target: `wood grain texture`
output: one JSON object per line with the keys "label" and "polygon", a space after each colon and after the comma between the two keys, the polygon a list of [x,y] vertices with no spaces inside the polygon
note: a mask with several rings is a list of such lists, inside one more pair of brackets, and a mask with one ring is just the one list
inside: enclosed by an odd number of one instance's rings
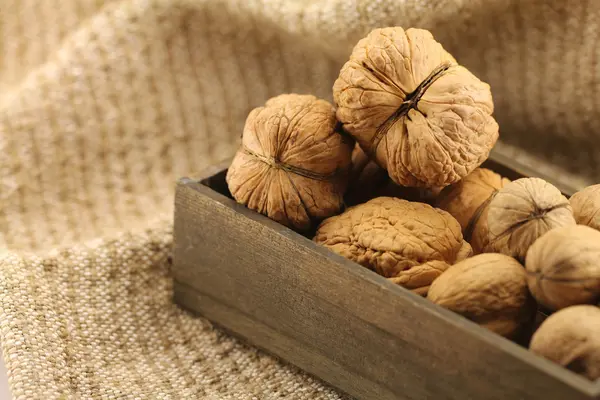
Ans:
{"label": "wood grain texture", "polygon": [[[370,271],[318,245],[285,227],[249,210],[207,186],[190,179],[181,179],[176,194],[174,265],[176,301],[184,307],[203,315],[246,341],[283,359],[360,399],[483,399],[487,400],[524,399],[600,399],[600,389],[598,385],[531,354],[525,349],[417,296]],[[205,183],[223,191],[224,172],[214,175],[214,168]]]}

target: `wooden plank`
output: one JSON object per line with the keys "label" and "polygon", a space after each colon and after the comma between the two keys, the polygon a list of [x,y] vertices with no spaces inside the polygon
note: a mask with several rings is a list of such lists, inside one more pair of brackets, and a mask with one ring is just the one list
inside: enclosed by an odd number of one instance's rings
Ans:
{"label": "wooden plank", "polygon": [[529,166],[522,164],[511,158],[502,152],[496,149],[493,149],[488,159],[483,166],[487,167],[512,180],[524,177],[538,177],[550,183],[556,187],[565,195],[569,197],[576,192],[581,189],[570,182],[559,179],[559,177],[552,177],[535,170]]}
{"label": "wooden plank", "polygon": [[546,399],[593,399],[599,393],[595,384],[557,366],[498,336],[391,283],[379,276],[276,223],[195,182],[184,180],[178,185],[176,199],[174,268],[177,301],[232,331],[252,344],[268,351],[354,396],[364,399]]}
{"label": "wooden plank", "polygon": [[[204,310],[202,315],[209,315],[218,316],[212,321],[221,329],[248,342],[252,341],[237,333],[251,331],[253,337],[260,337],[262,345],[252,344],[260,349],[273,355],[282,354],[289,350],[289,342],[282,338],[279,330],[256,320],[252,315],[247,315],[233,307],[211,297],[200,293],[191,287],[179,282],[175,282],[175,300],[192,312],[198,314],[198,309]],[[313,371],[322,365],[326,365],[332,361],[308,345],[297,347],[298,351],[296,357],[301,359],[298,363]],[[360,387],[367,388],[370,383],[357,374],[347,373],[342,369],[334,371],[340,373],[335,380],[346,381],[353,381]],[[221,325],[218,321],[227,321],[228,326]]]}

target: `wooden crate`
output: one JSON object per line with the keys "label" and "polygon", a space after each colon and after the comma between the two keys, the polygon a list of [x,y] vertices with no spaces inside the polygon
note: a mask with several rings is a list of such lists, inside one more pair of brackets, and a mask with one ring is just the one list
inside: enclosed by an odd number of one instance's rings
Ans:
{"label": "wooden crate", "polygon": [[[316,244],[309,239],[231,200],[225,181],[227,163],[209,169],[200,180],[180,179],[176,191],[174,259],[175,299],[178,304],[203,316],[242,339],[298,367],[358,399],[507,400],[559,400],[600,399],[600,382],[592,382],[529,352],[524,348],[420,297],[392,283],[375,273]],[[534,174],[524,168],[508,167],[509,161],[496,155],[484,165],[512,179]],[[573,191],[566,184],[560,190]]]}

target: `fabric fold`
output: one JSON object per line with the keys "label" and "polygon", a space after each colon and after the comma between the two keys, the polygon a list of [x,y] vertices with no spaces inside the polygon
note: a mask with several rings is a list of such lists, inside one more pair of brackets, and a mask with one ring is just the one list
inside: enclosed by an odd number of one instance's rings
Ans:
{"label": "fabric fold", "polygon": [[172,236],[169,222],[160,220],[144,231],[134,234],[126,233],[61,250],[52,251],[44,257],[5,255],[0,265],[0,294],[3,354],[11,372],[10,381],[13,394],[18,398],[128,398],[169,399],[196,398],[219,399],[265,398],[336,399],[343,398],[316,380],[246,345],[214,328],[210,322],[182,310],[172,302],[172,281],[170,277]]}

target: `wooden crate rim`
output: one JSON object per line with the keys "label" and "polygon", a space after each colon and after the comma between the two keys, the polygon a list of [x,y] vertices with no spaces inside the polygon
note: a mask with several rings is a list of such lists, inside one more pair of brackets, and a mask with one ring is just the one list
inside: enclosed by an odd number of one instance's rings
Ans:
{"label": "wooden crate rim", "polygon": [[[278,234],[298,241],[305,246],[306,250],[333,258],[351,274],[378,286],[381,290],[390,291],[410,302],[423,311],[434,315],[464,332],[470,332],[475,338],[492,345],[574,388],[585,391],[587,395],[600,399],[600,379],[591,381],[550,361],[532,353],[525,348],[468,320],[453,312],[435,304],[426,299],[392,283],[383,277],[326,248],[285,226],[280,224],[261,214],[249,209],[210,187],[204,181],[227,169],[231,163],[231,159],[227,159],[207,168],[201,173],[192,178],[183,177],[178,180],[177,184],[194,190],[210,198],[220,206],[232,209],[244,217],[261,223]],[[507,165],[507,158],[497,153],[492,152],[489,159],[494,162],[506,166],[518,173],[529,176],[537,176],[554,184],[552,180],[540,176],[529,168],[519,165],[515,167]],[[574,188],[556,185],[563,193],[570,194],[575,192]]]}
{"label": "wooden crate rim", "polygon": [[537,177],[542,179],[550,183],[559,189],[564,194],[569,197],[579,190],[581,189],[567,181],[560,179],[557,177],[552,177],[535,170],[531,167],[520,163],[506,153],[495,148],[490,152],[489,160],[496,163],[504,166],[524,176]]}

